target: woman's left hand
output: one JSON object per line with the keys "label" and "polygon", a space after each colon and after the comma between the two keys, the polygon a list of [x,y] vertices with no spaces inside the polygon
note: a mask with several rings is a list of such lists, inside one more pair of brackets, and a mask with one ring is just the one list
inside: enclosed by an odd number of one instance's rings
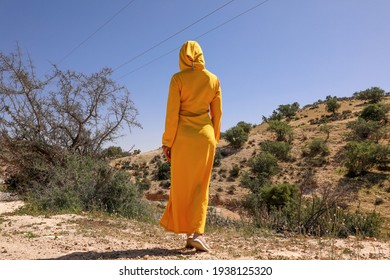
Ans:
{"label": "woman's left hand", "polygon": [[168,161],[170,162],[171,160],[171,148],[168,147],[164,145],[162,146],[163,152],[163,153]]}

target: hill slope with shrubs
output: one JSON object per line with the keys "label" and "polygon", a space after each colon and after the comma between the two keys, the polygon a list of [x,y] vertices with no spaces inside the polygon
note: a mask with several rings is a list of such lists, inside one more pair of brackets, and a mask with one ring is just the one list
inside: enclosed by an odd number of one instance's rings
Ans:
{"label": "hill slope with shrubs", "polygon": [[[354,235],[377,237],[388,237],[390,232],[389,129],[389,115],[390,97],[383,91],[380,99],[369,96],[379,88],[372,88],[364,91],[356,93],[351,98],[338,98],[329,96],[324,100],[299,108],[299,104],[282,105],[258,125],[241,122],[221,134],[223,138],[217,148],[210,188],[210,209],[215,210],[224,219],[238,221],[249,221],[256,226],[286,233],[299,233],[322,236],[331,234],[338,237]],[[161,149],[115,160],[114,165],[131,173],[135,183],[140,185],[147,199],[156,203],[162,209],[169,195],[169,165],[162,156]]]}

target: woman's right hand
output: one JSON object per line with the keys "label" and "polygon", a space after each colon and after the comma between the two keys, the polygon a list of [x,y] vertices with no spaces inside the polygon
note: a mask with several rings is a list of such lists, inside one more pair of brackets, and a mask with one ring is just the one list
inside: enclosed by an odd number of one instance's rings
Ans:
{"label": "woman's right hand", "polygon": [[162,146],[163,152],[163,153],[166,158],[170,163],[171,160],[171,148],[168,147],[164,145]]}

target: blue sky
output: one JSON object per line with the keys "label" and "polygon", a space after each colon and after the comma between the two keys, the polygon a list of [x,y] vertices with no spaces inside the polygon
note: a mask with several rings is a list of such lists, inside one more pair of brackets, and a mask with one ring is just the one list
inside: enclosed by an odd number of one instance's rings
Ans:
{"label": "blue sky", "polygon": [[39,73],[45,74],[54,62],[62,69],[69,69],[87,73],[97,72],[104,67],[115,69],[113,79],[128,88],[139,111],[139,120],[144,129],[133,128],[131,132],[122,131],[126,135],[113,144],[129,150],[133,145],[142,152],[159,148],[164,127],[167,93],[171,76],[178,71],[178,54],[177,50],[148,65],[151,61],[179,47],[187,40],[197,39],[205,54],[206,67],[220,77],[223,94],[223,109],[222,132],[240,121],[260,124],[262,115],[269,116],[278,105],[299,102],[301,106],[312,103],[329,95],[341,97],[350,96],[354,93],[376,85],[390,92],[390,0],[271,0],[199,38],[198,37],[265,0],[237,0],[138,58],[124,65],[128,61],[205,16],[230,0],[136,0],[114,17],[113,16],[131,0],[70,0],[64,1],[42,0],[0,0],[0,50],[5,53],[13,51],[17,41],[24,53],[29,53]]}

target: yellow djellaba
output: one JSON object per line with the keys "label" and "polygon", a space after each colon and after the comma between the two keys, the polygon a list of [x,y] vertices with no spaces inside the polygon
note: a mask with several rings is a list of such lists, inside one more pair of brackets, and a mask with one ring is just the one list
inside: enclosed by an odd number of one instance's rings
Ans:
{"label": "yellow djellaba", "polygon": [[166,113],[165,130],[162,139],[163,148],[169,150],[171,162],[171,184],[169,200],[160,223],[168,232],[191,234],[195,233],[203,234],[205,228],[209,191],[209,186],[216,146],[219,141],[222,111],[222,98],[219,78],[205,68],[205,63],[202,49],[196,41],[188,41],[182,47],[179,54],[179,60],[180,72],[173,75],[170,84]]}

